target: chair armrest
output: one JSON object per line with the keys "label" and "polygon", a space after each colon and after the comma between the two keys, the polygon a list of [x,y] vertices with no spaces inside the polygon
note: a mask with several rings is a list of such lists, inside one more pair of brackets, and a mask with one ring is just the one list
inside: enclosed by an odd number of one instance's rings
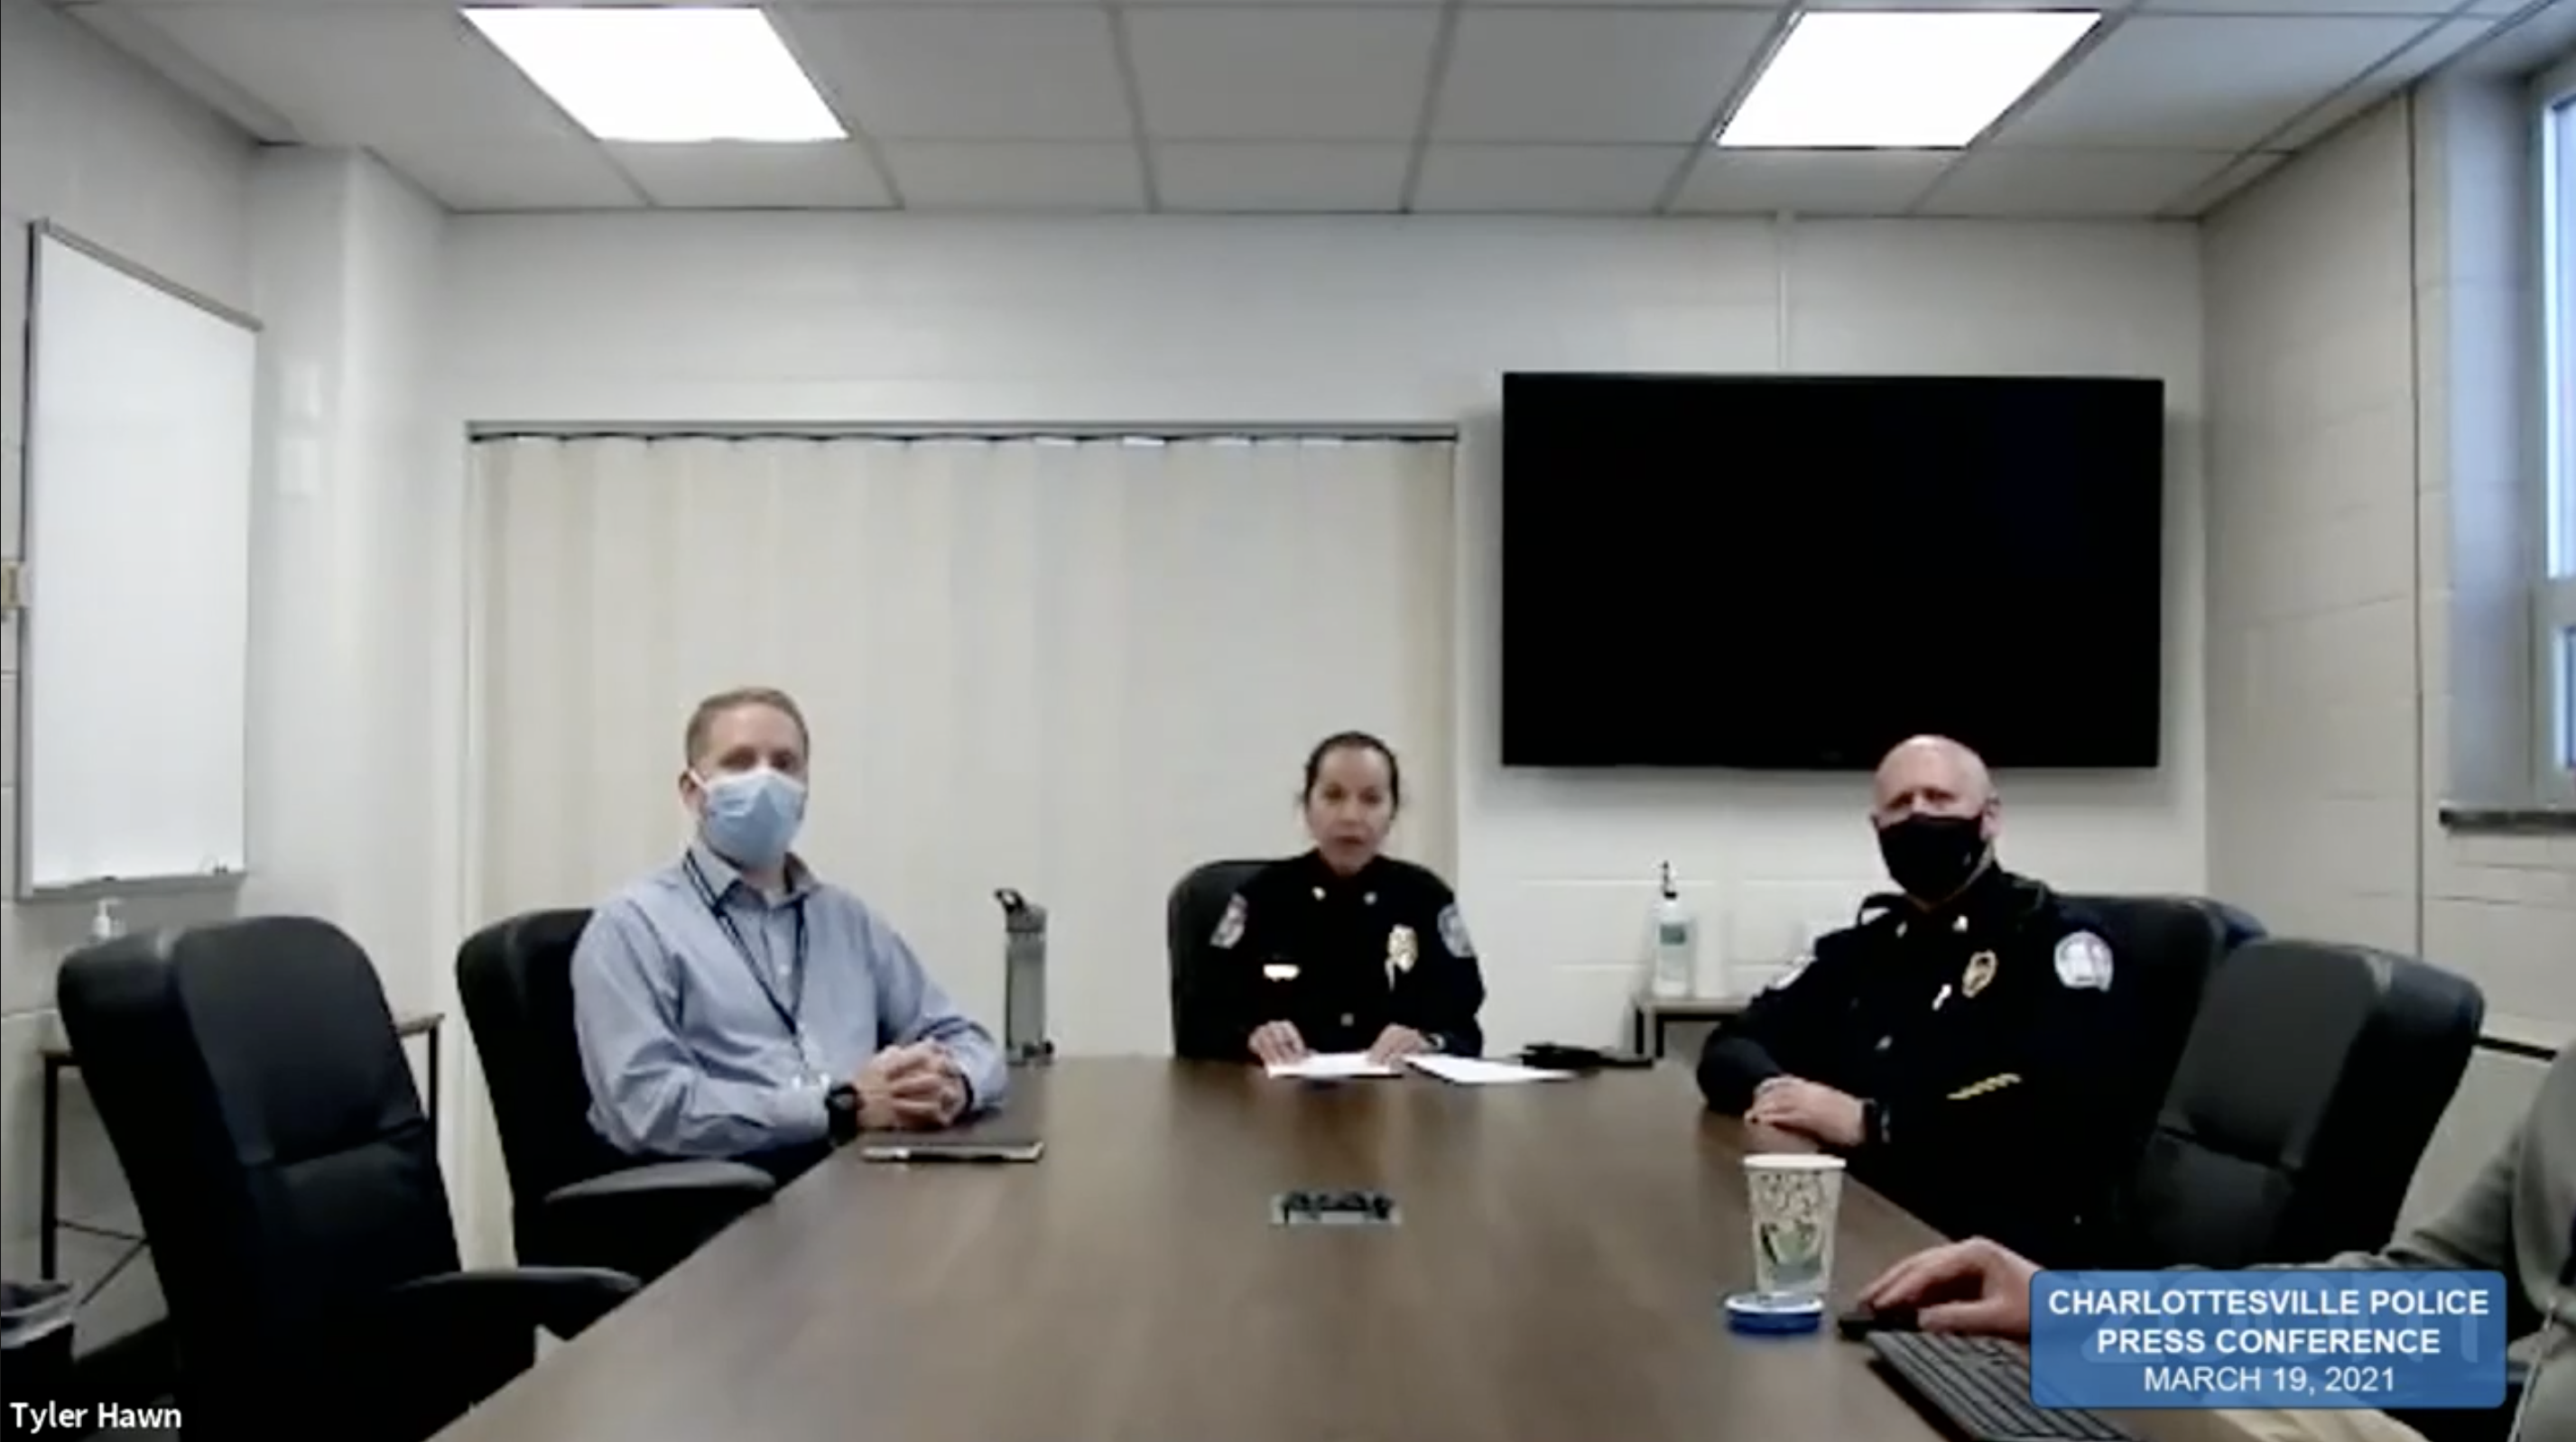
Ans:
{"label": "chair armrest", "polygon": [[385,1313],[394,1329],[427,1342],[465,1343],[482,1336],[525,1335],[540,1327],[561,1337],[572,1336],[641,1290],[637,1278],[622,1272],[592,1267],[527,1267],[475,1270],[433,1275],[401,1284],[385,1296]]}
{"label": "chair armrest", "polygon": [[545,1198],[549,1210],[582,1205],[593,1201],[642,1194],[679,1193],[735,1194],[747,1206],[766,1199],[775,1192],[775,1182],[769,1173],[742,1163],[712,1160],[693,1160],[647,1164],[618,1170],[556,1189]]}
{"label": "chair armrest", "polygon": [[777,1187],[769,1173],[745,1164],[710,1160],[658,1163],[623,1169],[562,1187],[543,1198],[540,1220],[542,1247],[529,1261],[606,1266],[648,1281],[661,1275],[747,1212],[770,1200]]}

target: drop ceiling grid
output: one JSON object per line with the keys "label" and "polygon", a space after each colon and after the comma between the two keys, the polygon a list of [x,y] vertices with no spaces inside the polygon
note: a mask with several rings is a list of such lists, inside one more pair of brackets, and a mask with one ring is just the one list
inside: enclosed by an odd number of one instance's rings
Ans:
{"label": "drop ceiling grid", "polygon": [[[1653,214],[1762,213],[2141,216],[2193,214],[2515,13],[2518,0],[2147,0],[2114,5],[2096,38],[1972,149],[1950,153],[1729,153],[1703,144],[1793,13],[1771,3],[1663,4],[1622,0],[944,0],[924,4],[805,0],[772,8],[785,37],[855,136],[847,145],[781,149],[603,145],[580,132],[446,4],[432,0],[103,0],[74,6],[111,38],[149,31],[166,74],[190,69],[284,120],[293,133],[263,138],[370,148],[458,209],[674,207]],[[1996,4],[2007,0],[1811,0],[1810,6]]]}

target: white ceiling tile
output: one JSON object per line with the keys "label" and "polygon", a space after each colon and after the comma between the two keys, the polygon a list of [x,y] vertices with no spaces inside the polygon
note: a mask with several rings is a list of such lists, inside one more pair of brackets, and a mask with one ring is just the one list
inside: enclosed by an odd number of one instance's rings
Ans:
{"label": "white ceiling tile", "polygon": [[1017,7],[966,4],[940,8],[799,8],[781,16],[799,54],[846,120],[879,139],[1030,140],[1113,140],[1130,138],[1132,127],[1107,10],[1073,6]]}
{"label": "white ceiling tile", "polygon": [[668,207],[746,209],[787,208],[837,209],[886,207],[893,201],[862,146],[854,142],[808,144],[620,144],[606,147],[611,158],[658,205]]}
{"label": "white ceiling tile", "polygon": [[1674,202],[1675,211],[1694,213],[1849,215],[1888,216],[1904,213],[1956,158],[1956,151],[1780,151],[1726,150],[1704,147],[1692,173]]}
{"label": "white ceiling tile", "polygon": [[2215,150],[2248,148],[2407,44],[2426,28],[2422,20],[2391,18],[2163,17],[2135,17],[2111,33],[1996,136],[2003,145],[2089,146]]}
{"label": "white ceiling tile", "polygon": [[374,148],[381,158],[450,208],[461,211],[568,210],[638,207],[646,201],[593,141],[585,139],[539,139],[496,145],[465,141],[436,142],[407,139]]}
{"label": "white ceiling tile", "polygon": [[1158,195],[1165,209],[1222,212],[1391,212],[1400,209],[1411,147],[1403,144],[1163,143],[1153,149]]}
{"label": "white ceiling tile", "polygon": [[1143,168],[1133,143],[1076,142],[1054,143],[888,142],[881,148],[908,208],[931,210],[1071,211],[1132,211],[1144,207]]}
{"label": "white ceiling tile", "polygon": [[1148,9],[1127,12],[1126,21],[1147,134],[1165,140],[1408,141],[1418,126],[1439,18],[1436,9],[1390,8],[1327,10],[1292,8]]}
{"label": "white ceiling tile", "polygon": [[2299,117],[2266,144],[2287,152],[2305,148],[2350,119],[2389,99],[2421,76],[2483,38],[2495,27],[2492,19],[2460,20],[2437,26],[2382,69]]}
{"label": "white ceiling tile", "polygon": [[2287,160],[2285,153],[2262,152],[2239,158],[2213,177],[2167,204],[2164,215],[2179,218],[2196,218],[2268,175]]}
{"label": "white ceiling tile", "polygon": [[1543,143],[1622,142],[1692,144],[1701,142],[1721,102],[1740,81],[1774,27],[1772,17],[1754,12],[1622,10],[1490,10],[1469,10],[1460,16],[1433,126],[1435,139]]}
{"label": "white ceiling tile", "polygon": [[2292,17],[2321,17],[2365,15],[2390,15],[2440,18],[2457,8],[2457,0],[2138,0],[2140,13],[2221,15],[2244,14]]}
{"label": "white ceiling tile", "polygon": [[2090,151],[1987,147],[1964,153],[1920,206],[1920,213],[1951,216],[2097,217],[2151,215],[2229,165],[2234,157],[2225,153],[2140,150]]}
{"label": "white ceiling tile", "polygon": [[151,23],[204,65],[285,115],[307,144],[372,145],[394,140],[577,138],[581,132],[453,9],[365,4],[341,9],[191,4],[147,12]]}
{"label": "white ceiling tile", "polygon": [[1527,146],[1464,144],[1432,146],[1426,151],[1413,209],[1437,212],[1651,214],[1691,149],[1686,146]]}

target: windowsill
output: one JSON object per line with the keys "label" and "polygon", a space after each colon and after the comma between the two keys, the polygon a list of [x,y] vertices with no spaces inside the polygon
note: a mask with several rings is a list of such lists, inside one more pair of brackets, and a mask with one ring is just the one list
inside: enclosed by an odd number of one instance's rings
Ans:
{"label": "windowsill", "polygon": [[2445,802],[2439,809],[2439,818],[2445,829],[2455,832],[2497,835],[2535,835],[2576,834],[2576,805],[2485,805]]}

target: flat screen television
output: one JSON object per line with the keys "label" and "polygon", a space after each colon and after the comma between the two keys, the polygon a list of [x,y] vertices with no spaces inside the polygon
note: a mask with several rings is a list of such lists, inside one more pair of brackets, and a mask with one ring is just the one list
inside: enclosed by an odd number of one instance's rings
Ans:
{"label": "flat screen television", "polygon": [[1999,768],[2138,769],[2158,764],[2163,706],[2163,382],[2132,378],[1514,373],[1503,381],[1501,751],[1506,766],[1866,770],[1899,739],[1928,731],[1962,739]]}

